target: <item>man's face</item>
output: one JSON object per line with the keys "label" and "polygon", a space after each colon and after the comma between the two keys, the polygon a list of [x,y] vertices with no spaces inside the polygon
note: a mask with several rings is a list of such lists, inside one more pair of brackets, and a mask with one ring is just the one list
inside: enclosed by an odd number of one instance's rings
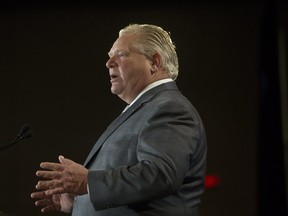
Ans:
{"label": "man's face", "polygon": [[109,54],[109,59],[106,64],[106,65],[109,70],[111,86],[111,92],[119,96],[123,100],[127,103],[130,104],[133,100],[140,92],[144,88],[151,83],[151,74],[150,70],[151,66],[151,61],[147,57],[132,50],[131,51],[131,46],[135,40],[135,35],[126,35],[120,37],[116,40],[108,54]]}

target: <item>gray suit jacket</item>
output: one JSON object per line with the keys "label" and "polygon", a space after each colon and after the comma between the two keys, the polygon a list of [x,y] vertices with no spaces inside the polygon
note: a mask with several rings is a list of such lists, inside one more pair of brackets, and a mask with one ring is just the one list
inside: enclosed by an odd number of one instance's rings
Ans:
{"label": "gray suit jacket", "polygon": [[132,216],[137,215],[146,216],[199,216],[198,209],[201,200],[201,196],[205,189],[206,153],[206,136],[204,126],[198,113],[189,101],[182,95],[173,81],[159,85],[144,94],[122,114],[112,122],[93,147],[84,164],[89,169],[88,180],[90,195],[76,196],[72,216]]}

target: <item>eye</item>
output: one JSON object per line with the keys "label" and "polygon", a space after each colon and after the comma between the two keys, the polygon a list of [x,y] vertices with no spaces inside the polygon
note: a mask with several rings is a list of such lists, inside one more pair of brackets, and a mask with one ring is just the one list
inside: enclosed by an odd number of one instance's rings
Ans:
{"label": "eye", "polygon": [[130,55],[129,52],[125,51],[120,51],[116,54],[120,57],[126,57]]}

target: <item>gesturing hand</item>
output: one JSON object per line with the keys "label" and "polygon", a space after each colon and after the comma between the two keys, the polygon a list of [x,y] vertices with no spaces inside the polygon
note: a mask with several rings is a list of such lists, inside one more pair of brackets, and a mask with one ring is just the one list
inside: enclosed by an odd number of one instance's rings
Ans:
{"label": "gesturing hand", "polygon": [[[72,202],[71,197],[75,195],[81,195],[87,193],[87,181],[88,169],[81,165],[69,159],[59,156],[60,163],[44,162],[41,163],[40,166],[43,170],[39,170],[35,173],[38,177],[43,178],[43,180],[39,180],[35,188],[40,191],[31,193],[31,198],[40,199],[34,203],[38,206],[47,206],[41,210],[44,212],[58,210],[66,212],[69,208],[67,203]],[[66,196],[63,194],[68,194],[70,199]]]}
{"label": "gesturing hand", "polygon": [[37,206],[45,206],[40,211],[44,213],[54,211],[61,211],[67,213],[71,213],[73,207],[74,197],[75,196],[66,193],[64,194],[57,194],[50,196],[48,196],[44,193],[46,192],[35,192],[31,194],[32,199],[33,198],[35,198],[40,199],[35,202],[36,207]]}
{"label": "gesturing hand", "polygon": [[71,160],[67,159],[62,156],[59,156],[60,163],[42,162],[40,165],[40,167],[47,170],[40,170],[36,172],[36,176],[43,178],[51,180],[40,180],[36,186],[36,189],[41,190],[45,190],[46,195],[58,194],[63,193],[67,193],[77,195],[87,194],[87,180],[88,170],[84,167],[82,165],[78,164]]}

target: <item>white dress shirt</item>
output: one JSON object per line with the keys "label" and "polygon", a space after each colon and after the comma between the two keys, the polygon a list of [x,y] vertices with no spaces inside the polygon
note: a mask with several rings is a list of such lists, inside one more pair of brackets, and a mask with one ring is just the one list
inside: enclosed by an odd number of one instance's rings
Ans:
{"label": "white dress shirt", "polygon": [[130,104],[125,107],[125,108],[122,112],[122,113],[126,111],[130,106],[146,92],[151,89],[161,84],[166,83],[174,80],[170,79],[172,78],[164,78],[166,79],[162,79],[154,82],[145,87],[137,96]]}

